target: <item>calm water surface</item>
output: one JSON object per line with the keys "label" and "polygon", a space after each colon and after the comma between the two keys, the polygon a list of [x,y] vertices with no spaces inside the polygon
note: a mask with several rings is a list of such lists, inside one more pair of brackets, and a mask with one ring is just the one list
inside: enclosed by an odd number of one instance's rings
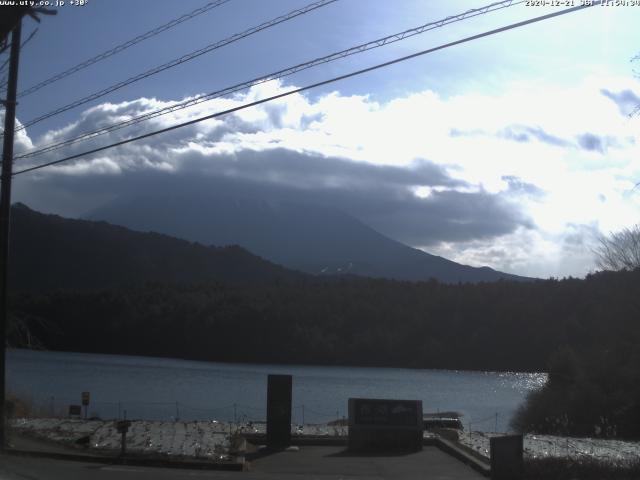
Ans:
{"label": "calm water surface", "polygon": [[174,419],[265,420],[267,374],[293,374],[293,422],[323,423],[346,415],[348,397],[392,398],[422,400],[424,412],[454,410],[462,413],[465,426],[475,430],[492,431],[497,429],[506,432],[510,417],[529,391],[541,387],[547,379],[546,374],[351,367],[332,367],[297,365],[269,365],[213,363],[160,358],[18,350],[10,350],[7,354],[8,390],[28,399],[43,414],[63,414],[70,404],[79,404],[82,390],[92,393],[89,414],[114,419],[127,411],[127,417],[168,420]]}

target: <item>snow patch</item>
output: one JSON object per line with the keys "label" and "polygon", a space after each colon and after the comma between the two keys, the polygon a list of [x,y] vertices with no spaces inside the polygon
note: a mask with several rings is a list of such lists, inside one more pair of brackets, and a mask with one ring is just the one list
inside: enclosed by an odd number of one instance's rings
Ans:
{"label": "snow patch", "polygon": [[[524,438],[524,454],[526,458],[542,458],[557,457],[578,459],[583,458],[591,458],[610,463],[622,463],[637,460],[640,456],[640,442],[635,442],[607,439],[566,437],[562,436],[526,434]],[[471,448],[489,459],[490,438],[501,434],[491,434],[480,432],[466,432],[460,436],[459,442]]]}

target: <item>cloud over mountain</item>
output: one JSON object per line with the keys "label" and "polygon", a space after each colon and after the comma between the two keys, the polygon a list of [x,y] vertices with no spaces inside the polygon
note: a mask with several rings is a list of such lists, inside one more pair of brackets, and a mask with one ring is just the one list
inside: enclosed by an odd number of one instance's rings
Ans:
{"label": "cloud over mountain", "polygon": [[[336,92],[312,98],[300,94],[152,137],[76,161],[16,178],[15,198],[41,210],[77,216],[122,196],[196,191],[241,192],[270,199],[300,201],[333,207],[352,215],[389,237],[463,261],[529,275],[532,265],[517,252],[539,250],[548,272],[556,251],[548,246],[574,234],[571,225],[609,229],[627,223],[637,209],[629,204],[619,209],[624,191],[640,173],[638,149],[633,129],[620,108],[637,98],[632,82],[619,82],[609,90],[593,79],[579,88],[524,92],[515,89],[500,96],[463,95],[445,99],[428,90],[381,103],[366,96],[344,96]],[[176,112],[72,146],[60,152],[18,162],[16,167],[39,163],[206,115],[291,89],[273,81],[229,98],[219,99]],[[176,103],[143,98],[118,104],[104,103],[86,110],[76,122],[32,139],[25,135],[16,151],[45,145]],[[590,115],[582,115],[577,108],[589,108]],[[604,214],[616,208],[616,215]]]}

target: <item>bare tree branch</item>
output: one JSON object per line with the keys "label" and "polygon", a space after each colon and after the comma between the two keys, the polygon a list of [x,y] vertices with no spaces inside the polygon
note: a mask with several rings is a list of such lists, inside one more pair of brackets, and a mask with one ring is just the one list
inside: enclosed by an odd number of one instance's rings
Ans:
{"label": "bare tree branch", "polygon": [[613,232],[608,236],[602,236],[599,240],[599,244],[594,250],[597,266],[604,270],[633,270],[640,267],[640,224],[635,225],[624,229],[618,232]]}

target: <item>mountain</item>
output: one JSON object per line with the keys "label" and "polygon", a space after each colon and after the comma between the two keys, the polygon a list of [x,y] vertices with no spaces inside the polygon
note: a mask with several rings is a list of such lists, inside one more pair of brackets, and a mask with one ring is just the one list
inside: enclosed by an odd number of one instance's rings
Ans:
{"label": "mountain", "polygon": [[311,204],[296,203],[291,201],[269,201],[252,197],[195,193],[190,195],[170,195],[123,198],[91,212],[86,218],[106,221],[140,231],[154,231],[210,245],[221,245],[237,244],[260,256],[283,266],[313,274],[333,274],[347,273],[356,275],[414,281],[434,279],[449,283],[505,280],[526,280],[526,278],[500,272],[487,267],[476,268],[464,265],[412,248],[381,234],[354,218],[334,208]]}
{"label": "mountain", "polygon": [[42,290],[60,288],[99,288],[137,284],[149,281],[178,282],[228,281],[235,282],[271,281],[300,278],[304,274],[293,272],[258,257],[237,246],[232,246],[221,248],[206,246],[156,233],[139,233],[103,222],[67,219],[58,216],[39,213],[22,204],[16,204],[12,206],[11,229],[11,253],[9,269],[11,286],[18,290]]}

